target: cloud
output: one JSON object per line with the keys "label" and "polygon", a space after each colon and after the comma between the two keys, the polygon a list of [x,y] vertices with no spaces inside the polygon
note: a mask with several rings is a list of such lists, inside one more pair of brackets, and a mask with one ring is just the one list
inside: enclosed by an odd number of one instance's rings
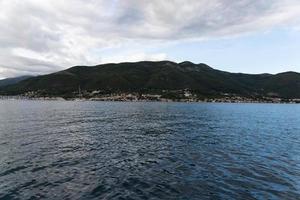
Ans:
{"label": "cloud", "polygon": [[103,0],[68,0],[62,1],[40,0],[0,0],[0,75],[5,77],[29,73],[40,74],[47,73],[75,65],[91,65],[105,62],[122,61],[133,61],[145,59],[160,59],[168,57],[163,53],[150,53],[143,51],[130,53],[126,50],[120,55],[104,57],[95,53],[107,49],[121,48],[133,42],[140,42],[144,45],[153,46],[158,43],[165,43],[184,40],[200,40],[236,36],[253,32],[268,30],[274,27],[294,27],[299,21],[300,0],[238,0],[171,0],[167,1],[155,0],[128,0],[124,1],[118,0],[107,1]]}

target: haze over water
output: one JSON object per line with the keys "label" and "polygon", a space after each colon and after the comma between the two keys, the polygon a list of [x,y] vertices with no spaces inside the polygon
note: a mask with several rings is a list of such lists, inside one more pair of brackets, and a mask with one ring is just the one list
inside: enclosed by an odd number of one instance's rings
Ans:
{"label": "haze over water", "polygon": [[0,199],[159,199],[299,199],[300,195],[300,105],[261,104],[216,104],[160,103],[94,102],[0,101]]}

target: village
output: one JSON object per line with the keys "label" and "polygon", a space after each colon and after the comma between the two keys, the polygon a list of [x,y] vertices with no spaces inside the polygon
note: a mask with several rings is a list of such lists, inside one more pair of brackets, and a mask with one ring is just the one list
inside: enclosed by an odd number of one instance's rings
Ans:
{"label": "village", "polygon": [[71,96],[67,97],[63,97],[46,95],[42,95],[40,91],[35,91],[27,92],[23,95],[11,96],[0,96],[0,100],[48,100],[65,101],[63,100],[72,101],[103,101],[136,102],[196,102],[219,103],[289,103],[293,104],[300,103],[300,99],[284,99],[277,97],[244,97],[232,94],[222,94],[216,97],[203,97],[193,93],[190,90],[187,89],[183,90],[173,90],[169,91],[163,90],[161,94],[145,93],[140,93],[134,92],[130,93],[126,92],[120,92],[108,93],[100,90],[90,91],[81,91],[81,90],[74,92]]}

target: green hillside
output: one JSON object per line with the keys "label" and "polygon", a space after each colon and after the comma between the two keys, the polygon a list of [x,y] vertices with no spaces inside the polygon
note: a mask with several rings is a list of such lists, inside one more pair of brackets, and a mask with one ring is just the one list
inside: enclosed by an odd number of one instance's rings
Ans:
{"label": "green hillside", "polygon": [[107,64],[89,67],[87,66],[76,66],[66,70],[47,75],[34,77],[20,82],[16,84],[0,88],[0,94],[11,95],[22,94],[29,91],[41,91],[46,95],[60,96],[65,95],[71,95],[78,91],[79,86],[84,91],[102,90],[108,92],[126,92],[159,93],[165,90],[181,90],[188,89],[199,95],[205,96],[231,94],[243,96],[269,96],[287,98],[300,98],[300,74],[295,72],[288,72],[274,75],[268,74],[253,75],[237,73],[232,73],[216,70],[204,64],[195,64],[190,62],[176,63],[168,61],[152,62],[145,61],[143,62],[112,64]]}
{"label": "green hillside", "polygon": [[21,77],[9,78],[0,80],[0,87],[2,87],[15,84],[27,79],[31,78],[33,76],[19,76]]}

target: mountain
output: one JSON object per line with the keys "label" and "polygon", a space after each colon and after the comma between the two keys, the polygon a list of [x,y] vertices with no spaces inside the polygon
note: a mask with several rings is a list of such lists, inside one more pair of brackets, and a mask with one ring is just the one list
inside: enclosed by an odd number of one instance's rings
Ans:
{"label": "mountain", "polygon": [[22,81],[32,77],[33,76],[19,76],[21,77],[9,78],[0,80],[0,87],[2,87],[10,85],[16,84]]}
{"label": "mountain", "polygon": [[38,91],[44,95],[59,96],[71,95],[77,92],[79,87],[84,91],[102,90],[108,93],[117,92],[161,93],[165,91],[183,90],[188,89],[199,96],[204,97],[209,96],[236,95],[248,97],[259,96],[265,96],[287,98],[300,98],[300,74],[295,72],[287,72],[274,75],[270,74],[259,74],[255,75],[238,73],[231,73],[214,69],[205,64],[196,64],[189,62],[178,63],[167,61],[154,62],[144,61],[142,62],[111,64],[106,64],[88,67],[89,66],[76,66],[69,69],[51,74],[29,78],[13,85],[0,88],[0,94],[22,94],[29,91]]}

